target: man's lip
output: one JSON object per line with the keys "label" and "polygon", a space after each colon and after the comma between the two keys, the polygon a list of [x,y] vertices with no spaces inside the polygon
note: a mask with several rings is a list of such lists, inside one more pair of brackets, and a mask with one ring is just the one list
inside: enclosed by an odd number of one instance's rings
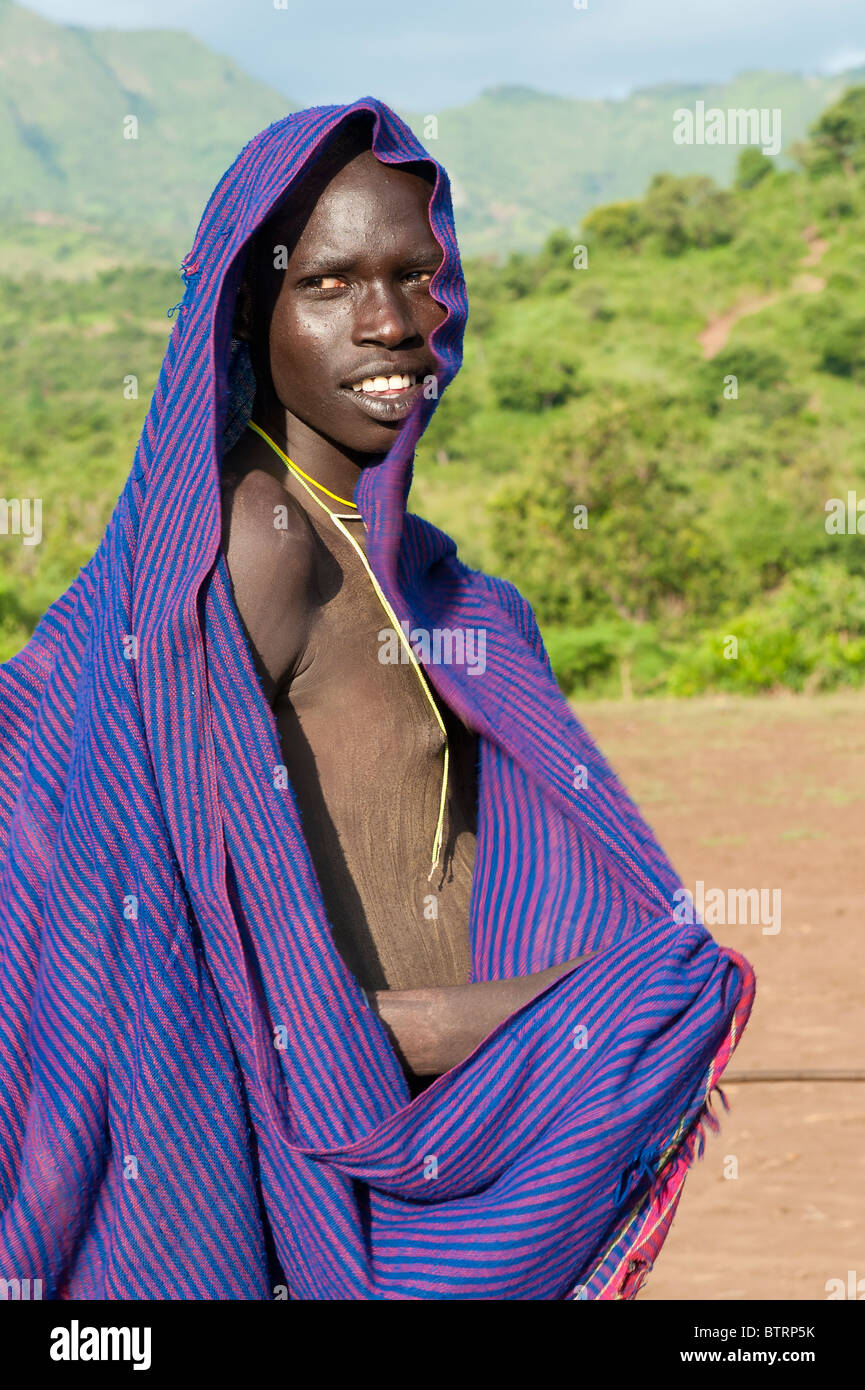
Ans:
{"label": "man's lip", "polygon": [[420,381],[431,368],[425,364],[416,366],[409,365],[401,366],[390,364],[386,366],[381,365],[374,369],[366,369],[360,370],[342,383],[343,387],[350,389],[355,385],[367,379],[374,380],[381,377],[388,379],[394,376],[414,375],[416,382]]}
{"label": "man's lip", "polygon": [[362,391],[354,392],[350,386],[340,387],[341,391],[357,405],[365,414],[374,419],[387,422],[404,418],[423,392],[423,381],[419,380],[413,386],[383,392],[367,393]]}

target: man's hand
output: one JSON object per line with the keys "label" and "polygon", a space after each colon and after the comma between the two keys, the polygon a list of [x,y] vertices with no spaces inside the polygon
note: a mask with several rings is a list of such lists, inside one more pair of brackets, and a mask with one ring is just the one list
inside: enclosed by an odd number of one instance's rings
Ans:
{"label": "man's hand", "polygon": [[368,991],[366,996],[371,1006],[385,1025],[408,1074],[415,1077],[441,1075],[465,1059],[498,1025],[558,978],[589,958],[592,952],[528,976],[449,987],[402,991]]}

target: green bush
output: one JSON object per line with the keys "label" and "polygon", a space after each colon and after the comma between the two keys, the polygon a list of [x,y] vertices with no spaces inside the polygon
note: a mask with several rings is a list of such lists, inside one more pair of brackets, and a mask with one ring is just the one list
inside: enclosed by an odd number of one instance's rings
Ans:
{"label": "green bush", "polygon": [[736,406],[743,410],[760,409],[765,393],[782,390],[787,384],[788,365],[780,354],[769,351],[761,351],[746,344],[724,347],[710,362],[703,363],[696,375],[695,396],[710,413],[717,413],[726,403],[724,395],[725,380],[732,375],[736,378]]}
{"label": "green bush", "polygon": [[735,179],[735,186],[740,189],[747,190],[754,187],[775,169],[773,161],[758,148],[753,146],[748,146],[742,150],[738,158]]}
{"label": "green bush", "polygon": [[8,660],[18,652],[26,643],[35,624],[36,616],[23,608],[14,584],[0,575],[0,663]]}
{"label": "green bush", "polygon": [[680,178],[662,173],[652,178],[642,205],[645,222],[665,255],[675,256],[692,247],[705,248],[723,244],[732,240],[737,229],[736,206],[733,195],[718,188],[710,178],[698,174]]}
{"label": "green bush", "polygon": [[823,334],[818,362],[819,369],[837,376],[847,377],[860,375],[862,369],[865,364],[865,318],[841,320],[827,328]]}
{"label": "green bush", "polygon": [[829,173],[819,183],[815,197],[816,208],[821,217],[835,221],[850,217],[856,212],[859,200],[855,186],[848,176],[843,174]]}
{"label": "green bush", "polygon": [[[579,626],[604,618],[645,624],[689,599],[699,607],[712,602],[721,582],[717,544],[702,522],[703,501],[686,480],[672,438],[686,447],[689,431],[685,419],[663,409],[664,395],[647,388],[632,390],[627,401],[611,398],[601,385],[581,412],[579,424],[565,411],[539,439],[521,475],[489,498],[494,558],[499,572],[512,574],[546,621]],[[573,508],[587,507],[587,528],[574,525],[583,518]]]}
{"label": "green bush", "polygon": [[840,100],[823,112],[811,129],[811,139],[806,158],[809,171],[820,178],[830,172],[865,169],[865,86],[856,86],[847,90]]}
{"label": "green bush", "polygon": [[844,684],[861,685],[865,680],[865,578],[849,573],[839,562],[826,561],[817,567],[793,571],[774,594],[723,626],[701,634],[691,651],[682,654],[669,673],[668,688],[673,695],[692,695],[712,690],[750,693],[781,688],[797,690],[828,690]]}
{"label": "green bush", "polygon": [[632,249],[639,245],[649,230],[641,204],[635,200],[605,205],[595,209],[582,220],[582,231],[590,242],[599,243],[602,248],[623,249]]}
{"label": "green bush", "polygon": [[803,321],[809,346],[814,356],[817,369],[841,377],[857,377],[865,362],[865,318],[860,314],[851,314],[848,307],[852,296],[832,277],[831,287],[803,309]]}
{"label": "green bush", "polygon": [[544,640],[557,681],[565,693],[570,694],[580,688],[589,686],[615,669],[621,630],[611,623],[594,623],[582,629],[566,627],[552,627],[544,630]]}
{"label": "green bush", "polygon": [[550,627],[544,629],[544,640],[557,681],[565,694],[619,697],[650,693],[661,685],[668,660],[653,626],[623,623],[617,620],[602,620],[580,627]]}
{"label": "green bush", "polygon": [[505,410],[540,412],[561,405],[586,389],[580,378],[580,361],[573,347],[565,341],[551,341],[530,328],[497,338],[488,355],[491,387],[498,405]]}

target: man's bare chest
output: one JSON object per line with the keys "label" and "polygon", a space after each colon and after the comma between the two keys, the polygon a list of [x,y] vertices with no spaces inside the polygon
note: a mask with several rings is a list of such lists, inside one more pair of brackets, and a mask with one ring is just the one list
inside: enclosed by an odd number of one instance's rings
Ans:
{"label": "man's bare chest", "polygon": [[[316,581],[317,595],[306,644],[294,675],[275,707],[283,752],[340,951],[360,980],[371,987],[407,988],[464,982],[468,972],[468,912],[476,838],[476,738],[436,694],[426,675],[412,661],[361,560],[345,538],[339,536],[347,552],[326,563]],[[439,822],[442,836],[439,866],[433,883],[428,877]]]}
{"label": "man's bare chest", "polygon": [[[440,766],[448,725],[454,718],[435,694],[430,681],[409,649],[410,630],[401,632],[394,615],[385,606],[361,558],[342,534],[327,538],[329,553],[321,555],[316,576],[316,593],[308,627],[308,640],[283,700],[314,744],[324,749],[337,742],[344,757],[361,767],[369,766],[372,752],[379,767],[387,760],[390,775],[426,774],[432,766]],[[350,533],[365,554],[363,524],[353,522]]]}

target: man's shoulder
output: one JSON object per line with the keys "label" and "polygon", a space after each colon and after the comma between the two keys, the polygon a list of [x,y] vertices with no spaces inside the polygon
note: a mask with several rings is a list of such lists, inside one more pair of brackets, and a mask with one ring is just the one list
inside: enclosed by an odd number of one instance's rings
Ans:
{"label": "man's shoulder", "polygon": [[305,511],[272,474],[257,468],[223,478],[223,542],[235,603],[261,671],[267,672],[269,695],[295,670],[305,651],[312,611],[315,605],[317,552],[315,535]]}
{"label": "man's shoulder", "polygon": [[286,540],[311,542],[313,534],[303,507],[282,485],[279,479],[263,468],[251,467],[241,471],[225,473],[221,480],[223,511],[232,529],[236,526],[242,530],[253,529],[261,543],[277,545]]}
{"label": "man's shoulder", "polygon": [[280,592],[288,596],[310,580],[315,568],[317,553],[315,534],[307,514],[298,500],[288,493],[276,477],[262,469],[252,468],[238,476],[225,477],[222,484],[223,542],[233,576],[239,568],[255,573],[257,582],[272,592]]}

